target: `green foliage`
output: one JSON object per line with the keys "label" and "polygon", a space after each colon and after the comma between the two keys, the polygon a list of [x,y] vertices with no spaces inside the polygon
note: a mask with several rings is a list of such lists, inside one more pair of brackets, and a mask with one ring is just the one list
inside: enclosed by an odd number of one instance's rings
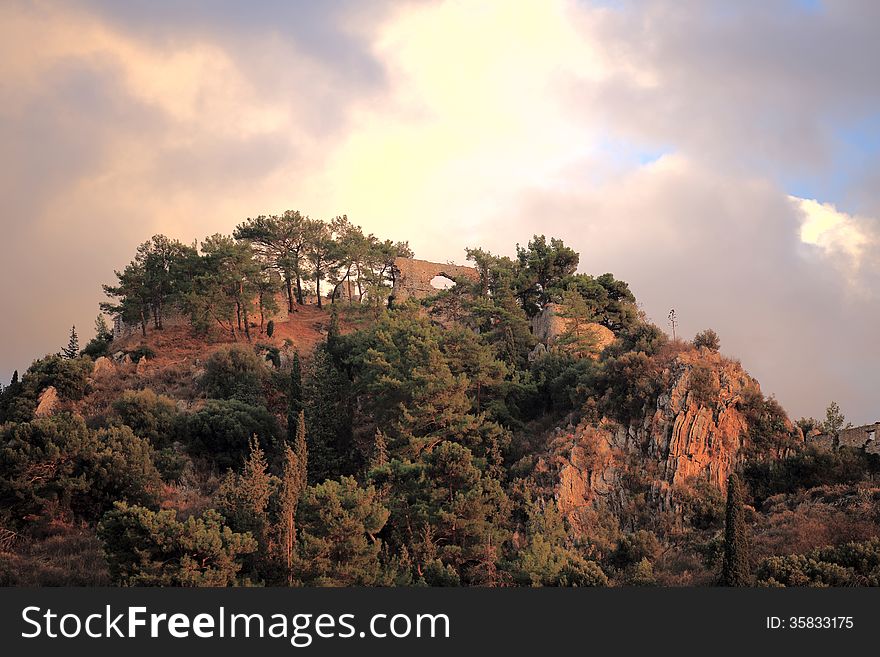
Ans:
{"label": "green foliage", "polygon": [[[326,345],[321,345],[314,352],[308,373],[303,385],[303,403],[305,407],[305,417],[308,433],[309,461],[308,465],[309,481],[313,483],[355,472],[363,461],[363,455],[356,452],[353,445],[351,384],[347,376],[328,351]],[[295,427],[297,414],[293,414],[294,422],[288,421],[288,427]]]}
{"label": "green foliage", "polygon": [[379,560],[381,542],[377,537],[388,519],[388,510],[381,504],[373,487],[362,488],[352,477],[344,477],[338,480],[328,480],[321,484],[306,489],[299,503],[297,518],[300,529],[297,559],[299,577],[304,584],[318,586],[363,586],[381,584],[382,571]]}
{"label": "green foliage", "polygon": [[304,410],[304,394],[302,374],[301,363],[299,352],[295,352],[291,363],[290,380],[290,385],[288,395],[288,399],[289,413],[294,416],[298,415],[300,411]]}
{"label": "green foliage", "polygon": [[221,469],[239,466],[248,455],[250,439],[254,436],[271,451],[279,444],[279,426],[273,415],[263,407],[255,406],[234,400],[208,400],[202,409],[190,414],[182,414],[179,418],[176,432],[181,441],[186,444],[193,455],[210,459]]}
{"label": "green foliage", "polygon": [[82,354],[91,358],[96,359],[102,356],[108,356],[110,351],[110,345],[113,339],[113,335],[109,328],[103,315],[98,315],[95,325],[96,329],[96,334],[94,338],[88,342],[82,351]]}
{"label": "green foliage", "polygon": [[616,342],[608,348],[607,352],[610,357],[617,357],[628,352],[644,353],[648,356],[656,355],[669,341],[667,335],[655,325],[645,322],[639,321],[634,323],[619,333]]}
{"label": "green foliage", "polygon": [[880,538],[875,537],[863,542],[850,542],[842,545],[818,548],[805,555],[776,556],[765,559],[760,565],[757,572],[758,584],[762,586],[802,586],[817,587],[840,586],[880,586]]}
{"label": "green foliage", "polygon": [[141,344],[135,349],[126,351],[126,354],[131,358],[132,362],[137,363],[143,358],[152,359],[156,357],[156,353],[152,348],[145,344]]}
{"label": "green foliage", "polygon": [[181,523],[175,510],[152,511],[146,508],[118,502],[103,518],[98,528],[98,535],[103,542],[112,579],[118,584],[125,586],[229,586],[243,583],[238,576],[241,566],[241,557],[257,550],[257,543],[250,535],[237,533],[222,524],[223,519],[215,510],[209,510],[199,517],[191,516]]}
{"label": "green foliage", "polygon": [[131,428],[136,435],[148,439],[155,447],[164,447],[170,444],[174,435],[174,429],[178,414],[178,410],[174,400],[163,395],[158,395],[151,389],[138,390],[126,390],[113,402],[112,406],[115,413],[123,424]]}
{"label": "green foliage", "polygon": [[700,332],[694,337],[693,344],[695,348],[705,348],[715,352],[720,351],[720,339],[717,333],[712,329],[707,329]]}
{"label": "green foliage", "polygon": [[569,586],[573,587],[596,586],[607,586],[608,578],[596,562],[587,560],[572,546],[555,503],[551,502],[543,506],[528,497],[525,502],[526,520],[524,530],[525,544],[517,549],[513,563],[509,566],[515,583],[527,586]]}
{"label": "green foliage", "polygon": [[470,450],[456,443],[442,441],[414,462],[393,459],[387,466],[373,470],[370,476],[377,485],[388,486],[391,493],[388,503],[391,513],[386,534],[393,547],[407,546],[417,567],[423,567],[434,558],[455,569],[464,584],[482,581],[487,567],[496,565],[497,557],[486,561],[486,556],[492,546],[501,546],[509,538],[510,501],[497,480],[482,472],[477,466]]}
{"label": "green foliage", "polygon": [[308,459],[306,442],[304,412],[300,411],[294,450],[288,442],[285,446],[283,456],[281,481],[278,490],[278,545],[286,575],[287,584],[291,585],[294,580],[296,533],[296,517],[299,501],[307,486]]}
{"label": "green foliage", "polygon": [[578,254],[558,239],[553,238],[548,242],[545,236],[535,235],[525,248],[517,245],[517,257],[518,269],[515,285],[516,285],[521,306],[529,317],[536,315],[546,303],[550,301],[564,289],[566,279],[575,273],[579,260]]}
{"label": "green foliage", "polygon": [[275,324],[274,320],[269,320],[269,321],[266,326],[266,332],[267,336],[271,338],[274,334]]}
{"label": "green foliage", "polygon": [[846,419],[837,402],[832,401],[827,408],[825,420],[822,425],[823,433],[830,435],[835,438],[838,438],[841,432],[846,426]]}
{"label": "green foliage", "polygon": [[629,352],[618,357],[607,360],[597,378],[595,386],[599,395],[599,407],[603,414],[624,424],[644,418],[646,408],[651,408],[655,403],[663,387],[662,364],[642,352]]}
{"label": "green foliage", "polygon": [[103,285],[104,293],[116,302],[101,303],[101,310],[120,317],[125,323],[141,325],[142,334],[146,335],[147,325],[152,322],[154,329],[163,329],[163,320],[169,308],[180,305],[189,291],[197,254],[195,249],[163,235],[157,235],[138,247],[134,260],[126,266],[122,272],[116,271],[117,285]]}
{"label": "green foliage", "polygon": [[208,396],[215,399],[236,400],[252,404],[263,402],[263,385],[266,374],[266,365],[251,349],[235,346],[220,348],[212,354],[206,362],[204,375],[199,379],[199,387]]}
{"label": "green foliage", "polygon": [[751,568],[749,557],[749,544],[748,531],[745,519],[741,486],[738,475],[732,473],[728,478],[726,515],[724,539],[724,550],[720,585],[735,587],[748,586],[752,585]]}
{"label": "green foliage", "polygon": [[474,337],[461,330],[442,331],[411,311],[404,309],[385,315],[369,330],[340,338],[340,350],[347,353],[346,363],[352,373],[354,393],[358,400],[357,439],[369,450],[377,427],[381,428],[388,438],[390,454],[411,458],[422,449],[447,437],[452,437],[473,449],[483,458],[492,447],[492,440],[507,440],[499,426],[477,410],[496,394],[495,387],[500,385],[505,368]]}
{"label": "green foliage", "polygon": [[88,357],[67,359],[57,355],[49,355],[44,358],[34,362],[24,375],[22,382],[24,389],[35,397],[43,390],[50,386],[54,386],[61,398],[71,400],[79,400],[85,395],[88,389],[88,378],[92,373],[93,363]]}
{"label": "green foliage", "polygon": [[754,461],[747,463],[743,475],[756,504],[760,504],[773,495],[794,493],[798,491],[828,485],[851,484],[864,480],[880,472],[880,457],[874,454],[868,454],[861,450],[843,447],[833,451],[813,445],[808,445],[801,450],[784,459]]}
{"label": "green foliage", "polygon": [[780,405],[773,397],[765,398],[756,385],[745,390],[740,406],[748,426],[748,439],[744,447],[746,457],[751,460],[759,460],[770,456],[783,457],[790,451],[800,446],[799,436],[789,423],[785,412]]}
{"label": "green foliage", "polygon": [[660,544],[656,536],[653,532],[645,530],[639,530],[632,533],[625,534],[619,539],[610,559],[611,564],[620,571],[625,571],[633,566],[637,566],[644,561],[653,562],[660,550]]}
{"label": "green foliage", "polygon": [[79,355],[79,341],[75,326],[72,326],[69,337],[68,345],[64,348],[62,350],[60,355],[64,358],[69,360],[77,358]]}
{"label": "green foliage", "polygon": [[610,272],[597,277],[581,274],[572,275],[564,280],[565,291],[558,295],[564,304],[576,304],[579,309],[578,313],[585,321],[596,322],[616,332],[627,331],[639,320],[634,296],[625,282],[616,279]]}
{"label": "green foliage", "polygon": [[240,472],[229,471],[222,481],[216,496],[217,507],[233,531],[250,534],[257,541],[258,549],[253,559],[244,558],[244,572],[259,579],[266,575],[272,565],[270,559],[271,521],[269,511],[270,500],[278,486],[278,480],[269,474],[267,459],[256,438],[249,440],[249,454]]}
{"label": "green foliage", "polygon": [[161,483],[161,478],[152,461],[152,449],[148,442],[136,436],[126,426],[94,431],[88,429],[82,419],[68,414],[60,414],[25,423],[5,425],[0,436],[0,469],[5,475],[0,479],[0,507],[8,522],[18,525],[33,517],[43,516],[96,518],[116,500],[126,500],[133,503],[155,504]]}

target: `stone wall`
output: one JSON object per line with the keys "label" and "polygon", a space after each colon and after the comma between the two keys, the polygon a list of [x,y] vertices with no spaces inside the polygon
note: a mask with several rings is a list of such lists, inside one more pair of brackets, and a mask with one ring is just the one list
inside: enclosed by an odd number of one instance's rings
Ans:
{"label": "stone wall", "polygon": [[841,431],[838,441],[828,434],[819,434],[809,438],[809,443],[830,449],[836,446],[862,449],[870,453],[880,454],[880,422],[872,424],[845,429]]}
{"label": "stone wall", "polygon": [[472,267],[449,264],[436,263],[422,260],[403,258],[396,258],[394,262],[394,286],[392,294],[395,302],[399,303],[411,298],[422,299],[438,293],[440,291],[431,285],[431,280],[437,276],[442,276],[454,281],[458,279],[467,279],[475,282],[479,282],[479,275],[476,269]]}

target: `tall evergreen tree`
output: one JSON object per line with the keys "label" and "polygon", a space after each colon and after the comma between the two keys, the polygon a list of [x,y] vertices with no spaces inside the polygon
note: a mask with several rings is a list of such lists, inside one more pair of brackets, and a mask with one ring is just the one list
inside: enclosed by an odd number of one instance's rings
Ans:
{"label": "tall evergreen tree", "polygon": [[291,370],[290,382],[289,405],[289,418],[295,418],[303,408],[303,392],[301,362],[298,350],[294,353]]}
{"label": "tall evergreen tree", "polygon": [[747,586],[751,584],[748,537],[744,511],[742,490],[738,475],[734,474],[730,475],[728,479],[723,563],[720,583],[724,586],[732,586],[736,587]]}
{"label": "tall evergreen tree", "polygon": [[67,359],[73,359],[78,357],[80,350],[78,336],[74,325],[72,326],[69,337],[68,345],[62,350],[61,355]]}
{"label": "tall evergreen tree", "polygon": [[300,491],[304,490],[307,484],[308,464],[308,454],[306,430],[305,417],[304,411],[300,410],[297,421],[295,437],[293,447],[293,451],[296,458],[296,483]]}
{"label": "tall evergreen tree", "polygon": [[288,443],[285,447],[279,498],[279,543],[285,568],[288,587],[294,582],[294,550],[296,542],[296,515],[299,502],[305,488],[305,483],[301,478],[300,459]]}

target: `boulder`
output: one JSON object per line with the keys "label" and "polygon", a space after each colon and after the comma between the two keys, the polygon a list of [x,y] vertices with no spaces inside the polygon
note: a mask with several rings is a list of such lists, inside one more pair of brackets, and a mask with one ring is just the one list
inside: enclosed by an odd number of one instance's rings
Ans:
{"label": "boulder", "polygon": [[104,356],[102,356],[95,360],[92,374],[94,378],[99,378],[111,375],[115,372],[115,365],[110,359]]}
{"label": "boulder", "polygon": [[[563,316],[564,306],[554,303],[547,303],[541,312],[530,320],[530,326],[533,334],[539,342],[549,349],[566,333],[573,324],[574,320]],[[589,323],[581,325],[581,332],[590,339],[589,357],[596,358],[609,345],[614,341],[615,335],[609,328],[597,323]],[[536,352],[534,358],[540,357],[540,352]]]}
{"label": "boulder", "polygon": [[59,403],[59,398],[57,390],[54,386],[49,386],[40,394],[37,406],[34,413],[35,417],[45,417],[51,415],[56,409]]}

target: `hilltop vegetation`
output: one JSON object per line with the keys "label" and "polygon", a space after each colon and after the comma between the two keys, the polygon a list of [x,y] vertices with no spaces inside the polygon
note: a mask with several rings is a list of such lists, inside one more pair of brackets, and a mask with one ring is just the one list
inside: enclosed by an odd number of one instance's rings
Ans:
{"label": "hilltop vegetation", "polygon": [[[158,235],[139,247],[131,263],[116,274],[103,310],[136,330],[114,337],[101,317],[94,338],[80,351],[75,333],[63,353],[39,359],[0,393],[0,584],[416,586],[578,586],[728,583],[743,584],[875,584],[880,578],[880,495],[875,457],[851,450],[824,451],[805,446],[803,432],[736,362],[721,355],[719,335],[707,329],[689,343],[671,339],[642,315],[627,284],[610,274],[578,274],[579,255],[560,240],[536,236],[510,258],[471,248],[466,254],[478,274],[426,299],[394,302],[395,258],[413,256],[406,243],[377,239],[340,216],[327,223],[292,212],[247,220],[230,236],[215,235],[191,247]],[[535,328],[554,313],[561,319],[558,335],[539,346]],[[273,321],[282,303],[289,320]]]}

